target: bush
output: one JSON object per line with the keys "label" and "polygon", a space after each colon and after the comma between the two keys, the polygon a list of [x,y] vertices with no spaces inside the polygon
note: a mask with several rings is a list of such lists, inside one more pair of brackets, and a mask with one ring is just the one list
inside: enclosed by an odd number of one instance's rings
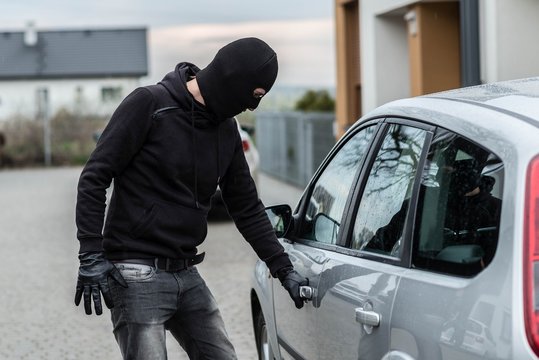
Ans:
{"label": "bush", "polygon": [[[53,165],[83,165],[95,147],[94,132],[102,130],[106,124],[107,118],[95,115],[76,115],[63,109],[50,119],[51,133],[51,156]],[[44,153],[43,122],[19,116],[14,116],[4,122],[2,130],[4,135],[5,145],[1,152],[3,160],[0,165],[17,167],[38,166],[44,164]]]}
{"label": "bush", "polygon": [[335,107],[335,101],[326,90],[314,91],[316,90],[308,90],[297,102],[294,110],[311,112],[312,111],[316,111],[329,112],[334,111]]}

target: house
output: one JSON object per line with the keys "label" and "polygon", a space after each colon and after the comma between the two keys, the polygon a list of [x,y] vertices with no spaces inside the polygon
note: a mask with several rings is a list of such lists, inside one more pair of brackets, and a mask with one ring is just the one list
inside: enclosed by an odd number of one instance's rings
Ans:
{"label": "house", "polygon": [[31,119],[44,112],[52,116],[61,108],[76,113],[107,115],[111,113],[125,96],[139,85],[141,77],[148,74],[147,45],[147,32],[145,28],[69,30],[58,30],[38,31],[30,23],[24,31],[16,32],[0,32],[0,121],[16,114]]}
{"label": "house", "polygon": [[539,75],[539,48],[536,37],[539,32],[539,1],[525,0],[334,0],[335,7],[337,55],[337,76],[336,129],[339,136],[364,113],[391,100],[483,83],[534,76]]}

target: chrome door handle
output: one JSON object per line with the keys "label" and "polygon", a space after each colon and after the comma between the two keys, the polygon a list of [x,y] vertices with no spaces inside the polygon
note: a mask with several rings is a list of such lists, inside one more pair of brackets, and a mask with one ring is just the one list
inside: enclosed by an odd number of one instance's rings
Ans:
{"label": "chrome door handle", "polygon": [[355,317],[357,322],[369,326],[377,327],[380,323],[380,315],[374,311],[365,309],[366,307],[355,308]]}
{"label": "chrome door handle", "polygon": [[307,300],[312,300],[314,294],[314,290],[312,287],[308,286],[300,286],[299,289],[300,298]]}

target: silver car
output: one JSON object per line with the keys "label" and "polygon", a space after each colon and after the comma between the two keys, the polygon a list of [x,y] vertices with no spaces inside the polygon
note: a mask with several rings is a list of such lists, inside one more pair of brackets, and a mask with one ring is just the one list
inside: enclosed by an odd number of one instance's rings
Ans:
{"label": "silver car", "polygon": [[309,286],[301,289],[307,301],[303,309],[297,310],[286,292],[261,261],[255,267],[251,297],[254,330],[261,359],[506,359],[535,359],[539,353],[539,77],[455,90],[392,102],[363,116],[333,148],[312,179],[294,211],[287,205],[268,206],[267,213],[296,270],[309,279]]}

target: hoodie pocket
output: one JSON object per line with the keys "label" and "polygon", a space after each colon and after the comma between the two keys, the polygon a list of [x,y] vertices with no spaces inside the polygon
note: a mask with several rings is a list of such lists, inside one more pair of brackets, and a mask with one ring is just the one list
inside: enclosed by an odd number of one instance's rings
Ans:
{"label": "hoodie pocket", "polygon": [[142,217],[138,223],[131,231],[132,236],[136,239],[146,239],[154,241],[167,243],[171,241],[186,239],[190,245],[197,245],[204,240],[207,233],[207,225],[205,213],[201,210],[170,203],[159,203],[153,205]]}

